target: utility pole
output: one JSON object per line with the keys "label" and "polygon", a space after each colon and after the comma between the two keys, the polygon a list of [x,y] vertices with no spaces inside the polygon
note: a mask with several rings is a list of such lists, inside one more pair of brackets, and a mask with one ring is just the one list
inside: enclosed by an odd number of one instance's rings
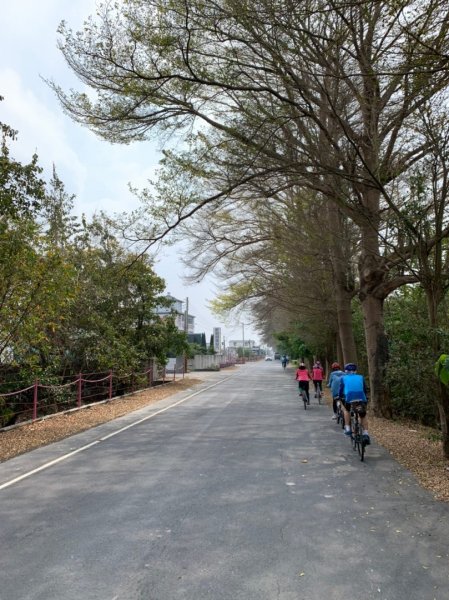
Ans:
{"label": "utility pole", "polygon": [[188,319],[189,303],[189,299],[190,298],[186,297],[185,306],[186,304],[184,319],[184,330],[187,335],[188,333]]}
{"label": "utility pole", "polygon": [[242,321],[242,329],[243,345],[243,349],[242,353],[243,363],[245,362],[245,341],[244,328],[244,324]]}
{"label": "utility pole", "polygon": [[[186,339],[187,338],[188,332],[188,317],[189,303],[189,299],[190,298],[186,297],[185,305],[184,324],[184,331],[186,335]],[[184,373],[187,373],[187,353],[185,350],[184,355]]]}

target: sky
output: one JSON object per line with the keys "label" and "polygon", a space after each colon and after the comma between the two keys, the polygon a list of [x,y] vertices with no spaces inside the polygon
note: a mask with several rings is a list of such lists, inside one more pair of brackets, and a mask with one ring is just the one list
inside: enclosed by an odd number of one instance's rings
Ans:
{"label": "sky", "polygon": [[[157,140],[126,145],[113,145],[96,137],[91,131],[73,122],[63,112],[54,94],[43,79],[53,80],[65,89],[80,88],[80,84],[66,64],[57,46],[57,27],[63,19],[74,30],[81,29],[85,19],[95,12],[96,0],[17,0],[3,3],[0,22],[0,95],[5,98],[0,104],[0,120],[18,131],[18,140],[11,145],[11,155],[18,160],[28,163],[34,151],[38,154],[40,166],[44,168],[46,179],[50,178],[54,164],[67,192],[76,196],[75,213],[90,216],[101,209],[109,214],[120,213],[137,208],[138,202],[128,189],[130,183],[137,188],[143,188],[148,180],[153,178],[161,155]],[[218,320],[208,309],[208,303],[216,294],[217,282],[211,278],[195,286],[186,286],[183,280],[184,268],[179,259],[177,247],[163,250],[155,259],[155,272],[166,280],[166,291],[180,300],[189,299],[189,314],[195,315],[195,333],[205,333],[208,340],[214,327],[221,327],[225,340],[242,339],[243,329],[246,340],[252,339],[258,342],[258,337],[251,325],[249,316],[243,316],[244,328],[241,320],[226,324]]]}

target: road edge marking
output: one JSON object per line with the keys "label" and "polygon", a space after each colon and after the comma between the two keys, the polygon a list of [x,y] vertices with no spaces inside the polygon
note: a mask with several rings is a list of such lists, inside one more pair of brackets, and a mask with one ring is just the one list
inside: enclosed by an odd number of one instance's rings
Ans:
{"label": "road edge marking", "polygon": [[137,420],[111,433],[89,443],[77,449],[48,462],[19,476],[0,485],[0,491],[53,466],[69,458],[117,435],[129,429],[161,414],[214,387],[234,377],[235,373],[203,389],[199,390],[180,400],[143,418]]}

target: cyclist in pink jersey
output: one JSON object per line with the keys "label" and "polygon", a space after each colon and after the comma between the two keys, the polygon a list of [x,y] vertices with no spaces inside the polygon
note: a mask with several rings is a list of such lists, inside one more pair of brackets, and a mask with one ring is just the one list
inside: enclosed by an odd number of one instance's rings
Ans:
{"label": "cyclist in pink jersey", "polygon": [[312,379],[314,384],[315,390],[315,398],[317,396],[319,388],[322,396],[322,384],[324,377],[324,370],[321,364],[318,360],[314,364],[312,370]]}
{"label": "cyclist in pink jersey", "polygon": [[297,380],[299,389],[304,391],[306,395],[307,400],[307,404],[310,404],[309,387],[309,381],[311,380],[311,376],[304,363],[300,363],[296,372],[295,376],[295,380]]}

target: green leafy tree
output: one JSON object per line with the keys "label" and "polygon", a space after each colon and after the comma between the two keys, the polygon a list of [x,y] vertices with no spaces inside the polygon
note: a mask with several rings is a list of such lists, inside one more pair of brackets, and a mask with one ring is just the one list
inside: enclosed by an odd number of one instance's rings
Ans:
{"label": "green leafy tree", "polygon": [[90,223],[84,223],[84,230],[77,237],[73,251],[73,261],[77,274],[77,291],[64,333],[64,340],[60,346],[71,369],[94,371],[114,368],[121,372],[137,371],[150,357],[155,357],[164,365],[167,353],[181,354],[186,348],[186,335],[176,329],[173,317],[161,319],[156,312],[156,307],[167,305],[168,301],[164,294],[165,282],[153,272],[151,259],[143,255],[137,255],[126,251],[114,235],[110,220],[98,216]]}
{"label": "green leafy tree", "polygon": [[0,175],[0,202],[2,209],[0,220],[0,358],[4,364],[33,369],[41,361],[42,349],[50,343],[50,337],[60,325],[71,299],[72,270],[67,262],[52,244],[46,233],[41,211],[46,197],[45,183],[40,177],[41,170],[35,156],[29,165],[23,165],[11,157],[7,144],[16,134],[4,125]]}
{"label": "green leafy tree", "polygon": [[42,169],[38,164],[38,158],[36,154],[32,157],[31,163],[25,165],[11,157],[8,142],[16,140],[17,132],[7,125],[0,122],[1,141],[0,152],[0,221],[10,218],[20,218],[36,212],[44,198],[45,192],[45,182],[41,177]]}
{"label": "green leafy tree", "polygon": [[[387,387],[391,395],[391,402],[394,416],[401,418],[409,419],[432,426],[440,426],[440,420],[438,408],[436,379],[434,373],[435,358],[432,346],[432,329],[429,324],[426,312],[426,301],[425,294],[419,286],[409,286],[402,289],[388,300],[386,307],[386,325],[390,343],[389,367],[387,377]],[[444,337],[449,344],[449,330]]]}

